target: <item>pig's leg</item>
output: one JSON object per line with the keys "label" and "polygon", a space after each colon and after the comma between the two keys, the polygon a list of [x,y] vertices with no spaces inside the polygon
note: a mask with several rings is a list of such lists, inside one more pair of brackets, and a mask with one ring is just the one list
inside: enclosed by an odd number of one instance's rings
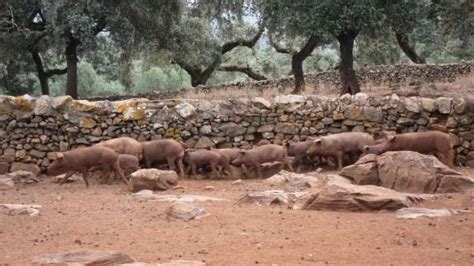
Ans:
{"label": "pig's leg", "polygon": [[124,183],[128,185],[129,184],[129,180],[126,178],[122,169],[119,164],[118,159],[113,165],[114,173],[115,171],[116,175],[120,176],[121,178],[124,182]]}
{"label": "pig's leg", "polygon": [[336,155],[338,164],[338,170],[341,170],[343,166],[343,159],[344,153],[340,151],[338,151]]}
{"label": "pig's leg", "polygon": [[287,166],[290,170],[290,171],[294,172],[294,170],[292,164],[292,163],[289,157],[286,157],[284,162],[285,162]]}
{"label": "pig's leg", "polygon": [[261,166],[258,164],[254,164],[254,166],[256,169],[258,178],[261,179],[263,179],[263,176]]}
{"label": "pig's leg", "polygon": [[193,177],[196,178],[197,174],[197,165],[194,163],[190,163],[191,171]]}
{"label": "pig's leg", "polygon": [[65,183],[69,177],[71,177],[74,173],[74,171],[69,171],[71,172],[67,172],[67,174],[65,176],[59,183],[61,185]]}
{"label": "pig's leg", "polygon": [[168,165],[170,170],[175,171],[176,171],[175,160],[175,158],[173,157],[167,157],[167,159]]}
{"label": "pig's leg", "polygon": [[88,176],[88,171],[87,169],[82,171],[82,176],[84,181],[87,188],[89,187]]}
{"label": "pig's leg", "polygon": [[185,176],[184,170],[184,166],[183,163],[182,158],[177,158],[176,161],[177,164],[179,169],[181,179],[182,178],[186,177]]}

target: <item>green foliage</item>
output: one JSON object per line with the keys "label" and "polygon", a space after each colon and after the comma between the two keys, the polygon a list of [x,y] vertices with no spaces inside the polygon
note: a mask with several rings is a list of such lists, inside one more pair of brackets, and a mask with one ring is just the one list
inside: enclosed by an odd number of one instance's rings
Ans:
{"label": "green foliage", "polygon": [[152,67],[148,69],[144,69],[140,64],[136,64],[133,82],[133,93],[142,93],[160,91],[171,91],[176,89],[181,88],[189,87],[190,83],[190,79],[188,74],[184,71],[176,66]]}

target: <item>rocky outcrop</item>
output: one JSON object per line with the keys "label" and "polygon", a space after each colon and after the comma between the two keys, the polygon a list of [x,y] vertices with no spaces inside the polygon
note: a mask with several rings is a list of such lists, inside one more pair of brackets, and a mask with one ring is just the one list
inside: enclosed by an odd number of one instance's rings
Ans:
{"label": "rocky outcrop", "polygon": [[34,205],[14,204],[0,204],[0,213],[2,213],[8,215],[24,215],[35,216],[39,215],[40,211],[39,209],[43,207],[40,205]]}
{"label": "rocky outcrop", "polygon": [[178,184],[178,177],[175,171],[162,170],[154,169],[142,169],[135,172],[130,175],[130,190],[133,192],[144,190],[166,190]]}
{"label": "rocky outcrop", "polygon": [[399,192],[389,189],[377,186],[367,185],[355,185],[330,179],[325,184],[312,189],[308,194],[297,200],[294,206],[295,209],[312,210],[325,210],[348,211],[367,211],[390,210],[395,210],[405,207],[413,206],[424,199],[423,196]]}
{"label": "rocky outcrop", "polygon": [[414,193],[437,193],[462,192],[470,188],[474,187],[474,177],[465,176],[461,173],[449,168],[440,162],[436,157],[429,155],[424,155],[416,152],[406,151],[397,151],[395,152],[387,152],[379,156],[369,155],[363,157],[353,165],[346,167],[341,171],[341,175],[351,178],[358,184],[363,184],[378,185],[398,191]]}

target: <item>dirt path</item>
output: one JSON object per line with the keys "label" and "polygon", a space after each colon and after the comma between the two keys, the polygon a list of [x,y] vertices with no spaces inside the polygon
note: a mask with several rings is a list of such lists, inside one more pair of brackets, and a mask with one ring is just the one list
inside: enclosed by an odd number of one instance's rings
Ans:
{"label": "dirt path", "polygon": [[[359,264],[386,265],[390,264],[445,265],[449,264],[464,265],[474,264],[474,213],[466,213],[443,218],[420,218],[413,220],[398,219],[392,212],[360,213],[351,213],[320,211],[298,211],[279,206],[263,207],[248,205],[237,206],[234,202],[248,191],[260,191],[266,188],[259,180],[245,181],[239,185],[232,185],[230,181],[200,181],[184,180],[179,183],[187,189],[168,191],[161,194],[194,194],[225,198],[230,201],[197,203],[213,215],[189,222],[167,221],[162,214],[169,203],[161,202],[138,202],[131,199],[123,184],[109,185],[92,184],[88,190],[81,181],[61,186],[51,183],[48,178],[38,185],[22,188],[18,190],[0,192],[0,203],[39,204],[43,206],[39,217],[0,215],[0,264],[7,263],[14,265],[28,264],[35,255],[83,249],[122,251],[140,261],[149,262],[163,262],[175,259],[202,260],[211,265],[292,264]],[[473,208],[472,192],[421,204],[430,207]],[[216,189],[210,192],[203,187],[212,185]]]}

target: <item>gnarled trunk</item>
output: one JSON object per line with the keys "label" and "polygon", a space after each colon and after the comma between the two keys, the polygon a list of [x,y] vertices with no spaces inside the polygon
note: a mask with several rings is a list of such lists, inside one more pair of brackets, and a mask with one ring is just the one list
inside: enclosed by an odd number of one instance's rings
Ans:
{"label": "gnarled trunk", "polygon": [[348,93],[353,94],[360,92],[360,88],[353,66],[353,60],[354,62],[353,53],[353,48],[355,39],[359,33],[354,31],[350,31],[348,32],[342,33],[337,36],[338,41],[340,46],[340,53],[341,61],[339,67],[341,82],[342,86],[341,95]]}
{"label": "gnarled trunk", "polygon": [[70,95],[72,98],[76,99],[78,98],[77,69],[78,58],[77,55],[77,48],[79,44],[78,39],[70,38],[66,48],[67,73],[66,91],[66,95]]}
{"label": "gnarled trunk", "polygon": [[413,63],[418,64],[424,64],[426,63],[425,59],[419,56],[416,52],[414,48],[410,44],[407,34],[399,32],[396,32],[396,38],[399,45],[402,50],[405,54]]}
{"label": "gnarled trunk", "polygon": [[295,94],[301,94],[301,92],[305,90],[305,85],[303,67],[303,63],[304,59],[299,56],[297,54],[292,56],[292,72],[294,76],[294,83],[295,87],[292,93]]}
{"label": "gnarled trunk", "polygon": [[38,78],[40,82],[41,90],[41,94],[44,95],[49,95],[49,90],[48,77],[45,72],[43,66],[42,60],[38,52],[34,50],[30,50],[33,60],[35,63],[37,71]]}

